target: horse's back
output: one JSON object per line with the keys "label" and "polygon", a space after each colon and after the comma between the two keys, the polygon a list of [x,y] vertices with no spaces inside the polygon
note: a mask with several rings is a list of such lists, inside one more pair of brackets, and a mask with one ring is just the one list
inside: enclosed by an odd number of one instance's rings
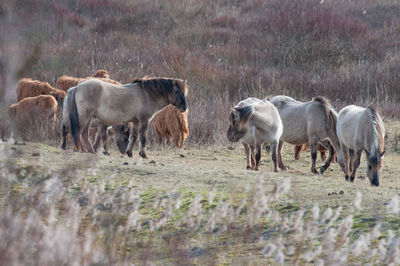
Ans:
{"label": "horse's back", "polygon": [[283,125],[278,111],[276,107],[271,103],[267,101],[263,101],[256,103],[252,106],[254,119],[250,119],[250,123],[257,128],[262,128],[265,133],[267,134],[268,142],[273,142],[277,143],[282,134],[283,130]]}
{"label": "horse's back", "polygon": [[242,107],[249,106],[253,105],[257,103],[264,102],[263,100],[253,97],[250,97],[246,99],[241,101],[235,105],[238,107]]}
{"label": "horse's back", "polygon": [[307,107],[307,103],[303,103],[286,96],[276,96],[271,98],[270,102],[276,107],[278,111],[283,124],[283,133],[281,138],[282,140],[293,144],[304,143],[308,141],[307,132],[307,121],[305,113]]}
{"label": "horse's back", "polygon": [[350,105],[345,107],[339,112],[337,124],[337,134],[339,139],[341,143],[353,150],[360,150],[366,147],[366,140],[368,137],[370,124],[368,110],[369,109],[353,105]]}

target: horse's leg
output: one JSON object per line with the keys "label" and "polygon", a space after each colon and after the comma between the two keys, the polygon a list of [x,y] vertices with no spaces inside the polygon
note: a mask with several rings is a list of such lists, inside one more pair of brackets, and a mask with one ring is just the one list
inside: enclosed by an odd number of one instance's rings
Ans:
{"label": "horse's leg", "polygon": [[317,142],[311,142],[309,143],[311,155],[312,161],[311,172],[314,174],[319,174],[317,170],[316,169],[317,150],[318,146]]}
{"label": "horse's leg", "polygon": [[[324,145],[320,145],[319,144],[318,149],[320,152],[320,154],[322,162],[325,162],[327,159],[327,149]],[[328,149],[329,151],[329,147],[328,145]]]}
{"label": "horse's leg", "polygon": [[342,144],[341,147],[343,154],[345,169],[345,180],[348,181],[349,181],[350,171],[350,162],[349,149]]}
{"label": "horse's leg", "polygon": [[325,163],[320,169],[320,173],[323,174],[328,168],[333,160],[335,151],[333,146],[331,145],[330,141],[326,140],[327,141],[323,141],[321,147],[325,147],[328,148],[329,152],[329,156],[325,162]]}
{"label": "horse's leg", "polygon": [[350,182],[354,182],[355,176],[356,176],[356,172],[360,164],[361,157],[362,153],[362,149],[361,151],[356,152],[354,157],[355,157],[354,159],[352,173],[350,177]]}
{"label": "horse's leg", "polygon": [[107,148],[108,129],[108,125],[105,125],[103,124],[99,126],[100,130],[101,139],[103,143],[103,154],[106,155],[110,155],[110,153],[108,153]]}
{"label": "horse's leg", "polygon": [[128,145],[126,149],[126,154],[129,156],[127,157],[131,157],[133,156],[132,151],[134,145],[138,136],[138,132],[137,127],[138,127],[137,123],[133,123],[133,125],[130,131],[129,140],[129,141]]}
{"label": "horse's leg", "polygon": [[254,170],[255,170],[256,165],[255,152],[254,153],[255,148],[254,147],[249,145],[250,147],[250,153],[251,165],[251,169]]}
{"label": "horse's leg", "polygon": [[282,159],[282,155],[283,141],[280,140],[278,146],[277,153],[278,165],[281,170],[287,170],[287,169],[283,163]]}
{"label": "horse's leg", "polygon": [[145,121],[141,121],[140,124],[139,131],[140,143],[140,147],[139,156],[141,156],[143,158],[147,158],[146,151],[145,153],[146,138],[146,134],[148,125],[148,121],[147,120]]}
{"label": "horse's leg", "polygon": [[61,147],[63,150],[66,150],[66,146],[68,133],[66,126],[63,124],[61,127],[62,138],[62,142]]}
{"label": "horse's leg", "polygon": [[272,151],[272,159],[274,166],[274,172],[278,172],[277,154],[278,144],[279,143],[270,143],[270,147]]}
{"label": "horse's leg", "polygon": [[355,159],[354,156],[354,150],[350,149],[349,150],[349,159],[350,157],[349,172],[351,173],[353,171],[354,159]]}
{"label": "horse's leg", "polygon": [[84,144],[87,150],[87,152],[91,153],[95,153],[95,152],[91,143],[89,139],[89,133],[90,123],[87,123],[85,127],[83,128],[82,133],[83,144]]}
{"label": "horse's leg", "polygon": [[258,144],[257,143],[255,150],[255,161],[256,159],[255,169],[253,170],[259,171],[259,169],[261,162],[261,157],[262,145]]}
{"label": "horse's leg", "polygon": [[[95,136],[94,141],[93,147],[96,152],[98,148],[98,146],[99,146],[102,135],[101,129],[101,125],[100,124],[97,128]],[[90,128],[89,129],[90,131]]]}
{"label": "horse's leg", "polygon": [[294,150],[295,155],[294,153],[295,160],[299,160],[300,158],[300,153],[302,149],[302,145],[295,145]]}
{"label": "horse's leg", "polygon": [[253,169],[252,168],[251,155],[252,157],[250,147],[248,144],[243,143],[243,144],[245,151],[246,157],[247,167],[245,167],[249,170]]}

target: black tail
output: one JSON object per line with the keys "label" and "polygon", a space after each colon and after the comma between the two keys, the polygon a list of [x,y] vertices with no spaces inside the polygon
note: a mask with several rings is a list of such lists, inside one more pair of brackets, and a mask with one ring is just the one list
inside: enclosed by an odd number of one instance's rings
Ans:
{"label": "black tail", "polygon": [[80,130],[79,117],[75,99],[76,87],[68,90],[67,98],[68,100],[68,109],[69,113],[70,127],[71,133],[73,137],[75,145],[76,146],[78,145],[79,141],[80,133],[79,135]]}

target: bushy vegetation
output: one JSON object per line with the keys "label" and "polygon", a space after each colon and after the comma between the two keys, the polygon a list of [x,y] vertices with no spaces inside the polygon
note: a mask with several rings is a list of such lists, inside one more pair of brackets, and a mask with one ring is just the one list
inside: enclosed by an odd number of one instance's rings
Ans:
{"label": "bushy vegetation", "polygon": [[193,142],[214,142],[219,138],[209,137],[207,132],[222,132],[219,123],[209,123],[201,129],[197,126],[207,120],[208,110],[216,109],[219,120],[224,121],[227,109],[235,102],[248,96],[264,97],[268,95],[287,94],[299,99],[308,100],[317,95],[322,95],[331,99],[337,107],[350,103],[365,104],[376,101],[386,116],[398,116],[400,97],[398,89],[400,68],[400,59],[398,50],[400,21],[396,13],[400,8],[398,1],[380,1],[370,0],[346,1],[284,0],[218,1],[214,0],[198,1],[122,1],[110,0],[94,1],[90,0],[66,1],[19,0],[15,1],[2,1],[0,12],[1,52],[0,56],[1,86],[7,103],[12,101],[16,79],[24,76],[55,83],[56,79],[63,74],[86,77],[99,68],[107,69],[115,79],[128,84],[134,77],[146,75],[179,77],[188,80],[190,87],[190,105],[193,111],[188,119],[195,130],[189,140]]}

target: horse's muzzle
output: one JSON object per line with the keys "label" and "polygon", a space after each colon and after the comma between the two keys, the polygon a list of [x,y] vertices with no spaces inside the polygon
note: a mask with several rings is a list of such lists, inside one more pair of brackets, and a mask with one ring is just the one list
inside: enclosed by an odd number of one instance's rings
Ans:
{"label": "horse's muzzle", "polygon": [[187,108],[186,104],[183,106],[182,104],[179,109],[181,112],[185,112]]}

